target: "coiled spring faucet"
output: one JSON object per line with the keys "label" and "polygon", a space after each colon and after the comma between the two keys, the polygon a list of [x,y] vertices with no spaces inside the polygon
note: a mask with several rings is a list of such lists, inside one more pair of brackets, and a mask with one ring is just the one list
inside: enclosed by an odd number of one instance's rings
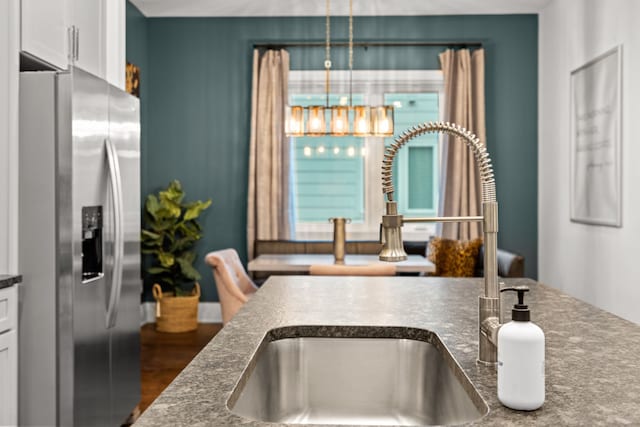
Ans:
{"label": "coiled spring faucet", "polygon": [[[484,249],[484,295],[479,297],[479,340],[478,363],[492,365],[497,364],[497,331],[500,325],[500,300],[497,270],[497,253],[498,207],[496,197],[495,181],[490,158],[485,147],[474,134],[459,125],[441,122],[429,122],[412,127],[397,137],[392,145],[386,148],[382,165],[382,184],[383,192],[386,196],[386,213],[382,218],[382,236],[383,248],[378,257],[383,261],[396,262],[408,259],[404,249],[401,232],[402,225],[407,222],[465,222],[476,221],[483,223]],[[464,142],[474,155],[480,173],[482,200],[482,216],[414,218],[405,218],[397,212],[397,203],[394,199],[394,187],[392,181],[392,171],[393,161],[398,151],[413,138],[424,134],[437,132],[449,134]]]}

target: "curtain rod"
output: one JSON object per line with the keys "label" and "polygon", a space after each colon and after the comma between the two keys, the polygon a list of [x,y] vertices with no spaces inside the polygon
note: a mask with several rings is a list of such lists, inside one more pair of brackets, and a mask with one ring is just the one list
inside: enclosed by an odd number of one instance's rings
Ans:
{"label": "curtain rod", "polygon": [[[413,46],[422,47],[481,47],[483,46],[482,42],[473,41],[431,42],[410,42],[393,42],[374,41],[370,42],[354,42],[352,46],[357,47],[409,47]],[[294,47],[326,47],[326,42],[292,42],[290,43],[253,43],[254,48],[278,49]],[[331,42],[330,47],[348,47],[350,43],[346,42]]]}

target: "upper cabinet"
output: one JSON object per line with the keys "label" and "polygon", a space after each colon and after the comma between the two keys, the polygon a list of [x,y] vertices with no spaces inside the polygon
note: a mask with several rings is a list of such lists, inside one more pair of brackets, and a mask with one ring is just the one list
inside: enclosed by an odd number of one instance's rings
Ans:
{"label": "upper cabinet", "polygon": [[69,40],[67,35],[70,19],[68,15],[69,7],[67,0],[21,0],[21,50],[60,69],[66,69],[68,64]]}
{"label": "upper cabinet", "polygon": [[121,89],[125,90],[126,48],[126,0],[106,0],[105,15],[106,20],[105,33],[105,57],[106,63],[105,78],[108,82]]}
{"label": "upper cabinet", "polygon": [[124,88],[125,70],[125,0],[21,0],[22,13],[21,50],[60,69],[67,69],[69,63],[105,79],[116,87]]}
{"label": "upper cabinet", "polygon": [[105,1],[101,0],[71,0],[71,23],[72,31],[71,35],[73,44],[72,49],[72,58],[74,65],[97,76],[105,77],[106,73],[106,26]]}

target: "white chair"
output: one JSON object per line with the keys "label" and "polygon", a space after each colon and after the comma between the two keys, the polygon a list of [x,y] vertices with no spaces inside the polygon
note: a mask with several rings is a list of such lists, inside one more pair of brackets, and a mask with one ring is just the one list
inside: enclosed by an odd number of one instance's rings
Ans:
{"label": "white chair", "polygon": [[235,249],[225,249],[208,253],[205,258],[205,262],[212,267],[221,307],[223,324],[227,324],[237,312],[258,289],[246,272]]}

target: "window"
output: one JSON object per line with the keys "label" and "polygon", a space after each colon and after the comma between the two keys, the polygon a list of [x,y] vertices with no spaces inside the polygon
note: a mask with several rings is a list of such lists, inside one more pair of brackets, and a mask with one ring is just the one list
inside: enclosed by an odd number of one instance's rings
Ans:
{"label": "window", "polygon": [[[332,240],[332,227],[327,218],[340,216],[352,219],[347,228],[347,238],[351,240],[378,240],[380,218],[384,211],[380,170],[385,146],[393,142],[393,138],[367,137],[327,137],[294,137],[291,152],[292,170],[292,198],[294,206],[295,240]],[[395,134],[420,123],[439,120],[442,109],[443,79],[440,71],[367,71],[353,71],[352,88],[352,104],[380,105],[392,103],[395,107]],[[406,216],[431,216],[436,214],[438,203],[440,151],[439,135],[431,134],[415,138],[399,152],[394,163],[394,182],[400,213]],[[290,75],[289,94],[291,105],[326,105],[324,71],[291,71]],[[331,93],[328,105],[349,105],[349,73],[339,71],[331,73]],[[433,224],[407,224],[402,228],[405,239],[426,240],[434,231]]]}
{"label": "window", "polygon": [[[364,161],[365,139],[351,136],[343,137],[330,137],[296,137],[293,146],[293,188],[296,224],[326,223],[329,217],[342,217],[351,218],[354,223],[361,223],[365,218],[364,199]],[[291,102],[296,105],[325,105],[327,96],[322,94],[291,95]],[[331,94],[329,101],[331,105],[339,104],[341,96]],[[362,103],[362,95],[354,95],[354,102]]]}
{"label": "window", "polygon": [[[438,134],[426,134],[415,138],[398,152],[394,164],[394,184],[399,212],[408,217],[433,216],[437,214],[439,172]],[[385,104],[392,104],[396,107],[395,122],[395,130],[399,132],[420,123],[439,120],[439,95],[436,91],[427,93],[403,93],[385,94]],[[387,138],[384,145],[389,145],[393,142],[393,138]]]}

